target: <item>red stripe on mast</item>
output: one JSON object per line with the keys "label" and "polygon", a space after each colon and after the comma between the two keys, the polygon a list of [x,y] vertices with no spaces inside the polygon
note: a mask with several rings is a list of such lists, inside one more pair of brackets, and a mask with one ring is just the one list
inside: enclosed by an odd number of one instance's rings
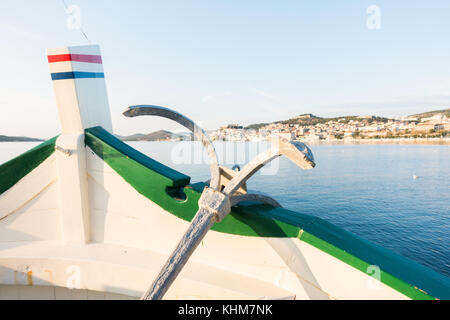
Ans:
{"label": "red stripe on mast", "polygon": [[72,61],[90,63],[102,64],[102,59],[100,55],[96,55],[74,54],[60,54],[58,55],[49,55],[48,58],[48,62],[51,63],[59,62]]}
{"label": "red stripe on mast", "polygon": [[49,63],[60,62],[67,61],[71,61],[70,54],[61,54],[59,55],[49,55],[48,57],[48,61]]}

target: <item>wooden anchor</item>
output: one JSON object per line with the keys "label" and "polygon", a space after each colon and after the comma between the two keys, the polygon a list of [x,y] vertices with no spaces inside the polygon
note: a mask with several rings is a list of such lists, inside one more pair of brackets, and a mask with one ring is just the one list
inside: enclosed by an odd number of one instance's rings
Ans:
{"label": "wooden anchor", "polygon": [[232,178],[225,183],[221,182],[221,168],[218,164],[217,157],[214,147],[208,135],[191,120],[177,112],[167,108],[149,105],[130,106],[123,114],[128,117],[147,115],[159,116],[174,120],[191,131],[207,150],[210,160],[211,179],[208,187],[205,187],[199,200],[199,209],[185,233],[161,270],[151,285],[141,298],[143,300],[161,300],[205,235],[216,222],[220,222],[231,210],[232,206],[244,201],[258,201],[278,207],[280,203],[268,196],[259,194],[250,194],[238,192],[245,184],[248,179],[267,163],[280,156],[284,155],[303,169],[312,169],[315,165],[313,154],[306,144],[299,142],[290,142],[283,138],[273,139],[271,148],[261,153],[241,170],[232,174]]}

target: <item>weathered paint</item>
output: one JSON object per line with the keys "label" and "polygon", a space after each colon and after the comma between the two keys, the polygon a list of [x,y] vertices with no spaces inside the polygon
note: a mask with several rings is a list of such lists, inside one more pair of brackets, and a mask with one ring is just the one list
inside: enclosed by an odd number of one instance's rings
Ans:
{"label": "weathered paint", "polygon": [[[76,289],[92,290],[138,297],[142,294],[148,284],[158,271],[166,256],[151,250],[144,250],[102,243],[80,244],[69,245],[56,242],[33,242],[2,244],[0,254],[0,290],[2,285],[17,285],[28,286],[28,279],[27,274],[31,269],[33,276],[33,286],[58,287],[72,287]],[[175,287],[168,292],[168,299],[192,298],[201,299],[212,299],[220,297],[224,299],[252,299],[293,297],[293,293],[268,281],[257,279],[241,274],[235,270],[226,270],[217,266],[205,264],[201,262],[190,262],[187,266]],[[52,279],[48,274],[48,269],[53,273]],[[78,269],[80,278],[75,278]]]}

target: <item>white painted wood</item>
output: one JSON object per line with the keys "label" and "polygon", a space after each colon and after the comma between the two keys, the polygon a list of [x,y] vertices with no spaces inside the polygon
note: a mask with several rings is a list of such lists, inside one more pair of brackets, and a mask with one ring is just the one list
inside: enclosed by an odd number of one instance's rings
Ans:
{"label": "white painted wood", "polygon": [[65,79],[63,80],[53,81],[53,86],[55,94],[56,99],[56,103],[58,107],[59,120],[61,127],[61,134],[80,134],[84,132],[84,127],[81,114],[80,114],[75,83],[75,79]]}
{"label": "white painted wood", "polygon": [[[2,194],[0,196],[0,220],[18,210],[37,196],[47,187],[52,184],[57,180],[56,167],[56,157],[52,155],[13,186]],[[47,201],[43,204],[41,203],[40,209],[52,209],[56,208],[54,201]]]}
{"label": "white painted wood", "polygon": [[[78,242],[87,243],[89,239],[89,205],[85,150],[84,143],[84,129],[96,126],[101,126],[112,133],[112,125],[104,77],[84,78],[77,78],[80,73],[103,73],[103,63],[94,63],[73,61],[49,62],[51,74],[65,73],[73,73],[75,79],[56,79],[52,80],[58,109],[62,133],[56,143],[57,151],[56,153],[59,191],[59,201],[64,242]],[[47,56],[66,54],[64,55],[86,55],[101,56],[100,49],[97,45],[89,45],[64,48],[48,49]]]}
{"label": "white painted wood", "polygon": [[[267,238],[239,236],[210,231],[192,256],[192,263],[204,263],[228,271],[236,273],[244,277],[269,282],[294,293],[298,299],[333,299],[353,297],[363,298],[380,297],[405,298],[405,296],[380,283],[382,289],[374,291],[366,286],[369,276],[333,257],[297,239],[283,238]],[[138,193],[112,169],[88,148],[87,157],[89,177],[89,188],[91,203],[91,229],[93,241],[139,248],[168,255],[176,245],[179,238],[188,227],[189,223],[172,215]],[[339,270],[345,270],[346,277],[340,277]],[[353,283],[352,279],[358,279],[358,283]],[[334,271],[330,272],[329,265]]]}
{"label": "white painted wood", "polygon": [[55,147],[70,151],[70,154],[56,150],[59,196],[59,205],[61,216],[63,240],[69,243],[85,243],[89,242],[90,230],[89,205],[87,173],[86,168],[86,151],[84,139],[84,134],[65,134],[58,137]]}
{"label": "white painted wood", "polygon": [[[52,80],[53,84],[58,110],[62,134],[82,134],[84,129],[96,126],[100,126],[112,133],[112,124],[105,82],[105,78],[80,78],[76,79]],[[89,63],[73,61],[58,62],[49,63],[51,73],[66,72],[88,72],[103,73],[103,65],[98,63]],[[70,54],[96,55],[101,56],[100,48],[96,45],[89,45],[85,46],[76,46],[64,48],[47,49],[47,55]]]}
{"label": "white painted wood", "polygon": [[149,249],[165,254],[174,248],[178,240],[188,226],[187,222],[162,209],[157,205],[140,194],[100,158],[87,147],[87,161],[89,180],[89,191],[91,222],[91,241],[123,245],[138,248]]}
{"label": "white painted wood", "polygon": [[83,124],[83,128],[88,128],[96,126],[101,126],[106,130],[113,134],[111,118],[109,111],[109,105],[107,97],[106,86],[105,80],[102,78],[98,78],[94,79],[76,79],[75,82],[77,92],[79,108],[82,118]]}
{"label": "white painted wood", "polygon": [[[79,281],[76,289],[84,289],[114,293],[137,297],[141,295],[146,288],[149,282],[157,273],[166,256],[149,251],[105,244],[75,245],[69,245],[58,242],[22,242],[19,247],[17,243],[10,243],[2,245],[0,253],[0,284],[15,285],[54,286],[67,286],[74,274],[74,269],[79,268]],[[281,298],[293,297],[292,293],[277,287],[271,283],[241,276],[238,274],[200,263],[191,263],[183,271],[179,281],[169,290],[167,298],[171,299],[188,295],[203,299],[211,299],[219,297],[226,299],[248,299]]]}
{"label": "white painted wood", "polygon": [[52,209],[38,210],[32,207],[37,206],[41,204],[48,203],[57,199],[57,189],[55,185],[51,185],[49,188],[45,189],[42,193],[16,212],[0,220],[0,242],[21,241],[55,240],[61,239],[61,229],[60,214],[58,208]]}
{"label": "white painted wood", "polygon": [[[340,260],[304,242],[294,238],[291,242],[275,238],[272,239],[267,239],[271,246],[286,257],[291,256],[286,259],[286,265],[289,275],[287,275],[285,271],[280,280],[280,285],[285,288],[295,289],[291,285],[295,283],[289,280],[293,275],[297,277],[329,294],[330,298],[339,299],[403,299],[407,299],[407,297],[364,273],[346,264]],[[375,287],[371,284],[376,281]]]}

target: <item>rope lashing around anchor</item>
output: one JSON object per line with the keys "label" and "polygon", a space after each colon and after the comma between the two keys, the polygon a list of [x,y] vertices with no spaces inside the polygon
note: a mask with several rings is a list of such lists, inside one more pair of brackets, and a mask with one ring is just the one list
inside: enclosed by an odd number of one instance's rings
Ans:
{"label": "rope lashing around anchor", "polygon": [[208,187],[205,187],[198,202],[200,210],[207,210],[211,214],[215,215],[215,222],[219,222],[223,220],[223,219],[231,210],[230,200],[228,196],[220,192]]}
{"label": "rope lashing around anchor", "polygon": [[74,150],[66,149],[59,146],[57,146],[56,145],[55,150],[57,150],[65,154],[65,155],[70,157],[74,152]]}

